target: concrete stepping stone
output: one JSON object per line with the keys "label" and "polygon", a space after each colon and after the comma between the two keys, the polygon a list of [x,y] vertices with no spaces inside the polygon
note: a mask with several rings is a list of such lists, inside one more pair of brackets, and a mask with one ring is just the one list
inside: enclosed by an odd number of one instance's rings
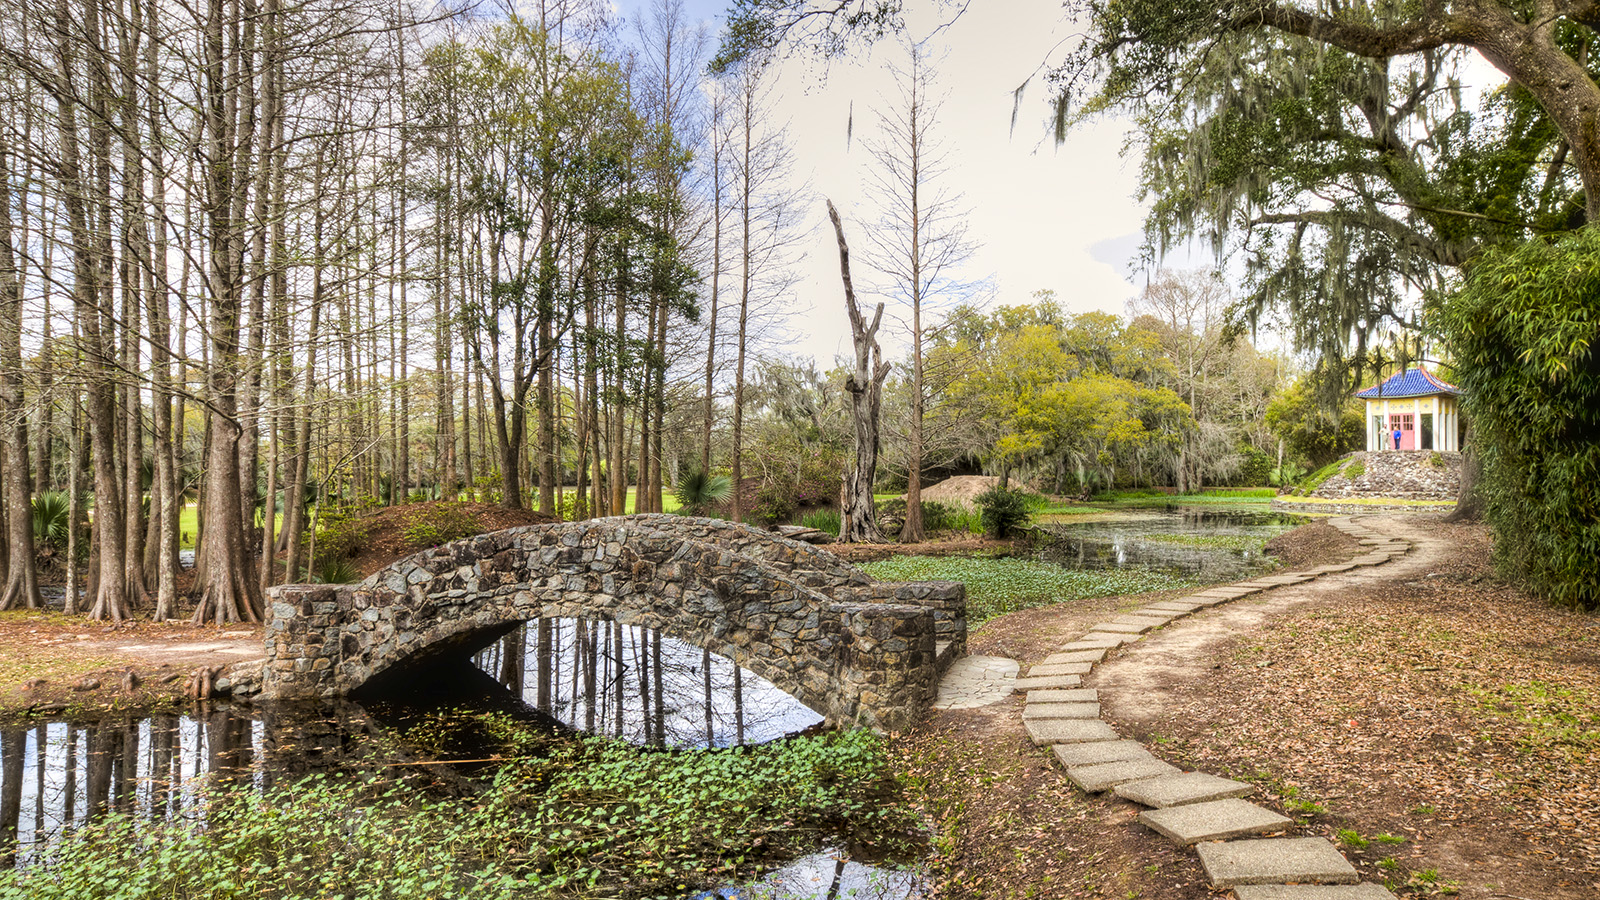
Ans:
{"label": "concrete stepping stone", "polygon": [[1098,719],[1100,712],[1100,704],[1096,702],[1036,702],[1030,697],[1024,709],[1023,720],[1050,719]]}
{"label": "concrete stepping stone", "polygon": [[1096,624],[1093,628],[1095,632],[1134,634],[1141,634],[1155,627],[1157,623],[1151,621],[1130,623],[1121,621],[1113,621]]}
{"label": "concrete stepping stone", "polygon": [[1181,770],[1153,757],[1146,759],[1136,759],[1067,768],[1067,777],[1086,793],[1099,793],[1124,783],[1174,773]]}
{"label": "concrete stepping stone", "polygon": [[1210,596],[1193,595],[1183,598],[1184,602],[1189,602],[1205,608],[1210,608],[1228,602],[1229,598]]}
{"label": "concrete stepping stone", "polygon": [[1153,808],[1167,808],[1244,796],[1254,792],[1255,788],[1249,784],[1199,772],[1190,772],[1119,786],[1116,794],[1126,799]]}
{"label": "concrete stepping stone", "polygon": [[1199,604],[1177,601],[1162,601],[1153,603],[1142,608],[1143,610],[1160,611],[1164,612],[1191,613],[1203,607]]}
{"label": "concrete stepping stone", "polygon": [[1029,691],[1043,689],[1065,689],[1076,688],[1081,686],[1082,675],[1042,675],[1029,677],[1019,677],[1012,682],[1013,690]]}
{"label": "concrete stepping stone", "polygon": [[1038,745],[1118,740],[1120,737],[1112,727],[1099,719],[1024,719],[1024,725],[1034,743]]}
{"label": "concrete stepping stone", "polygon": [[1054,653],[1046,657],[1041,661],[1041,665],[1050,665],[1076,663],[1091,663],[1101,661],[1108,651],[1107,646],[1096,649]]}
{"label": "concrete stepping stone", "polygon": [[1234,888],[1235,900],[1396,900],[1395,895],[1381,885],[1370,883],[1351,885],[1292,885],[1284,884],[1262,885],[1244,885]]}
{"label": "concrete stepping stone", "polygon": [[1114,623],[1136,625],[1145,625],[1150,628],[1155,628],[1164,626],[1180,616],[1173,614],[1164,614],[1158,613],[1142,614],[1135,614],[1131,613],[1112,620]]}
{"label": "concrete stepping stone", "polygon": [[1198,596],[1211,597],[1216,597],[1229,600],[1239,598],[1255,592],[1250,589],[1232,587],[1206,590],[1198,593]]}
{"label": "concrete stepping stone", "polygon": [[1062,645],[1059,649],[1063,652],[1075,652],[1102,649],[1109,650],[1121,645],[1121,640],[1099,640],[1091,641],[1080,639]]}
{"label": "concrete stepping stone", "polygon": [[1099,631],[1094,631],[1084,636],[1081,640],[1106,641],[1113,641],[1118,644],[1132,643],[1141,639],[1141,634],[1135,633]]}
{"label": "concrete stepping stone", "polygon": [[954,661],[939,682],[937,695],[932,706],[937,709],[962,709],[983,707],[1003,701],[1010,696],[1019,667],[1017,661],[1007,658],[983,656],[968,656]]}
{"label": "concrete stepping stone", "polygon": [[1360,881],[1358,873],[1330,842],[1322,838],[1277,838],[1200,843],[1196,851],[1213,888],[1227,888],[1241,885],[1299,883],[1334,884],[1356,884]]}
{"label": "concrete stepping stone", "polygon": [[1154,759],[1153,755],[1139,742],[1128,740],[1111,740],[1087,743],[1067,744],[1057,744],[1052,748],[1057,758],[1067,768],[1139,759]]}
{"label": "concrete stepping stone", "polygon": [[1291,819],[1247,801],[1231,798],[1150,810],[1139,815],[1138,821],[1180,845],[1187,846],[1204,841],[1219,841],[1242,836],[1266,834],[1286,829],[1293,824]]}
{"label": "concrete stepping stone", "polygon": [[1072,663],[1042,664],[1033,666],[1028,673],[1028,677],[1064,675],[1081,675],[1088,674],[1092,669],[1092,664],[1087,662],[1074,662]]}
{"label": "concrete stepping stone", "polygon": [[1046,703],[1061,702],[1098,702],[1098,689],[1089,688],[1087,689],[1043,689],[1030,691],[1026,698],[1028,702],[1042,702]]}

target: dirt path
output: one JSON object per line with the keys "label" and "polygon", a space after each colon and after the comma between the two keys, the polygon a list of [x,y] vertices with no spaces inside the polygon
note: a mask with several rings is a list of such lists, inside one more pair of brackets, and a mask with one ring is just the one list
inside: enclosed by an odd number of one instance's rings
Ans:
{"label": "dirt path", "polygon": [[1280,588],[1188,618],[1122,650],[1097,668],[1087,684],[1097,688],[1106,718],[1175,765],[1258,783],[1265,804],[1297,820],[1298,833],[1334,838],[1367,880],[1385,882],[1402,897],[1447,894],[1486,900],[1587,900],[1600,894],[1600,847],[1594,839],[1600,778],[1593,761],[1600,744],[1600,665],[1593,651],[1600,627],[1593,617],[1554,610],[1495,581],[1485,568],[1489,548],[1482,530],[1445,527],[1434,517],[1362,518],[1363,526],[1413,542],[1414,551],[1387,564]]}
{"label": "dirt path", "polygon": [[260,627],[199,627],[181,623],[130,623],[115,627],[50,612],[14,611],[0,615],[0,718],[31,714],[56,714],[100,708],[134,708],[181,700],[189,677],[196,669],[222,667],[266,657]]}

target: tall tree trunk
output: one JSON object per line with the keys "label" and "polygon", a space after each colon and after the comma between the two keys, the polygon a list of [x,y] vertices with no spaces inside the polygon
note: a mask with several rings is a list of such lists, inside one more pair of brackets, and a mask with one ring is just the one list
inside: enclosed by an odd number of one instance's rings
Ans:
{"label": "tall tree trunk", "polygon": [[12,176],[9,150],[0,145],[0,417],[4,422],[4,470],[7,561],[4,586],[0,590],[0,610],[22,607],[32,609],[42,607],[34,558],[29,462],[29,445],[24,406],[21,343],[23,293],[12,242],[11,190]]}
{"label": "tall tree trunk", "polygon": [[836,235],[840,254],[840,267],[855,354],[855,368],[847,378],[845,386],[851,397],[851,409],[854,432],[855,464],[847,476],[841,504],[841,540],[857,542],[882,542],[877,526],[873,492],[879,448],[879,424],[882,386],[891,366],[882,361],[880,349],[875,337],[881,322],[885,304],[879,302],[870,326],[862,315],[854,294],[849,265],[849,252],[839,215],[829,200],[827,206]]}

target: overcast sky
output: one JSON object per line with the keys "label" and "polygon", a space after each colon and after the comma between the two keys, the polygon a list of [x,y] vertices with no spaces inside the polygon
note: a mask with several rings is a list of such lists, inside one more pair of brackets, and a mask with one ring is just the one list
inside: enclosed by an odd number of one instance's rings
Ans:
{"label": "overcast sky", "polygon": [[[946,94],[937,133],[947,151],[949,182],[970,210],[969,236],[980,244],[963,277],[989,280],[993,303],[1022,304],[1040,289],[1051,289],[1070,311],[1120,311],[1137,290],[1126,262],[1137,251],[1143,208],[1136,200],[1137,162],[1120,157],[1126,123],[1114,121],[1076,131],[1058,148],[1048,134],[1049,92],[1040,69],[1068,34],[1059,0],[1007,0],[1003,3],[976,3],[935,38],[940,91]],[[862,140],[875,124],[874,110],[894,93],[888,68],[903,51],[887,41],[863,59],[822,64],[802,52],[790,55],[776,73],[779,117],[788,121],[799,176],[814,188],[791,323],[803,336],[785,348],[793,356],[814,358],[823,369],[850,350],[836,248],[822,199],[829,196],[840,210],[857,264],[865,245],[864,226],[875,216],[865,197],[861,179],[872,162]],[[920,37],[941,24],[929,11],[935,4],[912,0],[911,30]],[[727,0],[687,0],[690,12],[719,26]],[[1011,127],[1013,91],[1031,78],[1014,132]],[[897,355],[904,335],[885,335],[884,351]],[[632,15],[644,4],[622,0],[623,13]]]}
{"label": "overcast sky", "polygon": [[[1072,42],[1074,28],[1064,17],[1061,0],[975,1],[951,23],[949,2],[906,0],[910,37],[931,35],[944,103],[936,132],[947,152],[949,182],[970,209],[969,236],[980,245],[962,277],[989,282],[988,304],[1027,304],[1036,290],[1052,290],[1070,313],[1097,310],[1122,313],[1150,274],[1128,267],[1138,253],[1145,207],[1137,198],[1138,159],[1122,154],[1130,123],[1115,117],[1073,130],[1059,147],[1050,136],[1050,88],[1043,75]],[[851,352],[836,247],[822,199],[827,196],[841,209],[856,266],[866,243],[863,229],[876,215],[864,196],[863,177],[873,162],[862,140],[875,125],[875,110],[894,94],[890,68],[904,51],[890,39],[860,58],[823,63],[803,50],[790,53],[778,67],[776,91],[779,121],[788,121],[798,177],[814,189],[790,320],[796,338],[782,341],[786,354],[815,360],[824,369]],[[1504,82],[1504,77],[1475,54],[1463,72],[1468,97]],[[685,0],[691,15],[719,30],[729,0]],[[1212,266],[1208,251],[1171,255],[1163,264],[1172,269]],[[904,352],[907,328],[899,325],[880,339],[886,354],[896,358]],[[635,15],[649,0],[616,0],[625,17]],[[1029,82],[1013,129],[1013,92]],[[1260,344],[1278,344],[1280,339],[1262,334]],[[858,269],[854,273],[858,288],[867,276]]]}

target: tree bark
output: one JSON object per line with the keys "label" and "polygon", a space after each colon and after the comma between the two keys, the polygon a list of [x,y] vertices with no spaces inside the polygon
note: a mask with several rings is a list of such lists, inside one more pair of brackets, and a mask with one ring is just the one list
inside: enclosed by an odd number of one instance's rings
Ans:
{"label": "tree bark", "polygon": [[854,431],[855,464],[846,476],[841,511],[841,540],[849,542],[881,543],[883,539],[877,527],[873,489],[880,446],[879,428],[882,386],[891,366],[883,361],[876,337],[884,309],[884,303],[878,303],[870,325],[863,317],[854,293],[849,264],[849,252],[840,217],[830,200],[826,204],[837,239],[840,255],[840,267],[855,354],[854,368],[847,378],[845,386],[851,397],[851,414]]}

